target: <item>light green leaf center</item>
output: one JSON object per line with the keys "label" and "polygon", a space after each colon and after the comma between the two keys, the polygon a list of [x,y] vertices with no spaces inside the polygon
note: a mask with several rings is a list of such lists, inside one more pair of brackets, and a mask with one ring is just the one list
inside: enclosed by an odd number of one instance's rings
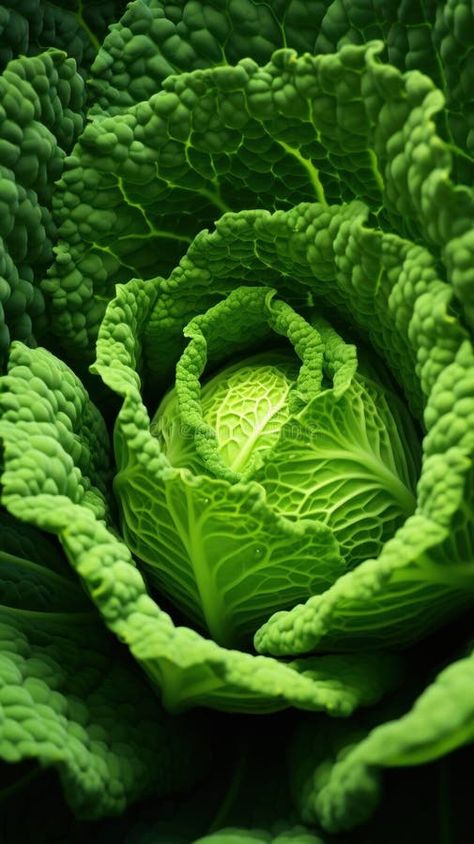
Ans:
{"label": "light green leaf center", "polygon": [[244,473],[267,455],[278,440],[282,428],[289,417],[289,394],[298,373],[297,365],[283,358],[278,362],[278,356],[267,357],[262,356],[228,368],[205,385],[202,391],[202,401],[203,419],[216,431],[219,453],[223,461],[236,473]]}

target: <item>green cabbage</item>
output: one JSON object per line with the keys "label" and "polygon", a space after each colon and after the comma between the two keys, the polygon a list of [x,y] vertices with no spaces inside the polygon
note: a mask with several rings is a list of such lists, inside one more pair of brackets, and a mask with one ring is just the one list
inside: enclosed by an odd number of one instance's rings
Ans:
{"label": "green cabbage", "polygon": [[[319,844],[327,833],[333,842],[399,841],[410,827],[416,840],[469,841],[471,823],[462,765],[472,762],[474,551],[474,377],[473,10],[467,1],[276,0],[135,0],[131,4],[8,0],[0,6],[0,465],[0,792],[4,840],[44,840],[151,842],[251,842]],[[399,768],[387,781],[388,800],[383,797],[381,770]],[[436,791],[439,806],[427,817],[424,807]],[[58,782],[75,817],[61,804]]]}
{"label": "green cabbage", "polygon": [[[237,288],[222,302],[189,323],[184,332],[189,342],[176,366],[176,388],[164,397],[150,425],[166,459],[161,474],[141,472],[149,495],[149,529],[143,525],[142,498],[136,503],[139,478],[125,467],[116,477],[115,487],[122,509],[129,545],[148,566],[150,577],[188,616],[222,644],[243,644],[270,614],[323,591],[347,569],[380,552],[384,543],[415,509],[417,440],[408,415],[393,391],[359,371],[355,347],[348,345],[323,322],[308,323],[265,288]],[[208,360],[214,364],[242,345],[241,326],[243,313],[250,336],[271,342],[283,336],[294,348],[293,356],[266,352],[227,367],[199,387]],[[170,541],[180,562],[170,576]],[[158,530],[152,538],[152,520],[158,525],[168,521],[168,531]]]}

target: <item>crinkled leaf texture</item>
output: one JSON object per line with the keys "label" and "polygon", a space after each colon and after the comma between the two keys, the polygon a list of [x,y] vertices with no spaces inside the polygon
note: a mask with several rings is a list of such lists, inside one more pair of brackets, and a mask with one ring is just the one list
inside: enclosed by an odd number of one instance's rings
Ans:
{"label": "crinkled leaf texture", "polygon": [[291,47],[301,52],[318,53],[314,48],[320,28],[326,4],[282,2],[266,5],[253,0],[241,0],[237,3],[226,0],[214,0],[208,5],[197,4],[191,0],[178,0],[171,3],[166,0],[136,0],[129,4],[124,15],[105,38],[91,70],[90,84],[94,94],[92,113],[107,116],[118,113],[156,93],[168,76],[210,67],[231,65],[248,56],[260,64],[268,61],[275,50],[284,47]]}
{"label": "crinkled leaf texture", "polygon": [[170,3],[165,0],[135,0],[106,37],[91,71],[95,98],[94,111],[110,115],[155,94],[167,76],[218,65],[231,65],[248,56],[260,63],[266,62],[277,48],[288,47],[315,55],[335,53],[347,44],[360,44],[377,38],[384,42],[384,53],[390,64],[403,70],[416,70],[425,73],[442,89],[445,97],[448,139],[473,153],[471,91],[473,83],[473,72],[470,54],[474,11],[468,0],[385,0],[380,4],[355,2],[341,4],[340,0],[312,3],[281,2],[266,6],[255,0],[242,0],[238,3],[220,0],[204,5],[188,0]]}
{"label": "crinkled leaf texture", "polygon": [[[425,412],[426,433],[422,473],[419,480],[417,510],[387,544],[377,559],[368,561],[338,580],[328,591],[287,613],[276,614],[256,635],[256,644],[261,651],[280,654],[310,651],[317,647],[355,648],[374,640],[388,643],[409,641],[419,636],[453,606],[472,605],[474,591],[473,526],[474,483],[472,461],[474,442],[474,355],[472,346],[459,328],[459,347],[452,350],[452,361],[436,378],[428,399]],[[433,306],[428,323],[432,339],[431,352],[434,358],[444,333],[456,324],[443,307],[437,311]],[[416,343],[419,336],[413,331],[412,336]]]}
{"label": "crinkled leaf texture", "polygon": [[[357,705],[374,703],[399,678],[399,661],[394,657],[363,653],[348,656],[330,656],[284,664],[273,659],[225,649],[185,627],[176,627],[150,596],[128,549],[106,525],[107,445],[104,423],[77,378],[68,367],[43,349],[31,350],[19,343],[13,345],[9,374],[2,379],[0,435],[4,444],[3,501],[13,515],[58,535],[72,564],[111,630],[125,643],[159,689],[166,707],[176,710],[198,704],[239,711],[274,711],[291,705],[341,715],[349,715]],[[110,380],[126,392],[125,412],[132,408],[128,423],[129,445],[136,443],[139,460],[153,461],[156,445],[149,431],[149,420],[140,398],[137,375],[128,360],[125,364],[123,360],[111,369]],[[130,321],[120,329],[132,340],[135,321],[131,311],[147,303],[147,293],[143,301],[131,302]]]}
{"label": "crinkled leaf texture", "polygon": [[83,126],[84,84],[75,67],[75,62],[63,53],[53,49],[32,58],[23,57],[10,61],[0,77],[0,364],[2,366],[11,340],[20,339],[32,346],[47,327],[44,298],[38,283],[52,261],[56,229],[51,213],[52,196],[54,183],[61,175],[66,153],[75,141]]}
{"label": "crinkled leaf texture", "polygon": [[[166,396],[149,429],[158,436],[160,461],[135,461],[124,435],[116,437],[117,474],[113,485],[121,506],[123,528],[129,548],[147,565],[147,574],[168,597],[221,644],[246,647],[259,624],[273,611],[286,608],[327,588],[344,571],[374,553],[414,509],[417,439],[393,392],[359,372],[355,348],[342,340],[333,329],[315,318],[308,322],[269,288],[241,286],[203,314],[195,317],[183,330],[188,343],[177,364],[174,393]],[[218,431],[243,420],[242,385],[235,392],[235,404],[226,414],[219,404],[217,429],[202,413],[209,396],[202,398],[200,380],[209,361],[213,368],[228,359],[237,360],[249,339],[271,348],[284,338],[296,370],[289,394],[283,394],[286,419],[277,424],[266,451],[251,449],[256,430],[260,440],[269,443],[252,414],[240,438],[243,448],[232,468],[220,453]],[[203,389],[224,383],[225,367]],[[248,397],[263,395],[257,378]],[[263,420],[269,415],[265,397],[260,408]],[[220,282],[219,276],[211,280],[211,288]]]}
{"label": "crinkled leaf texture", "polygon": [[303,819],[309,823],[320,822],[327,831],[338,832],[368,820],[380,796],[380,768],[417,765],[434,760],[459,747],[474,740],[474,655],[470,655],[446,667],[416,701],[411,710],[401,718],[381,724],[362,738],[343,728],[338,738],[336,729],[333,753],[324,759],[326,748],[317,752],[317,760],[309,761],[306,780],[299,783],[299,800]]}
{"label": "crinkled leaf texture", "polygon": [[125,3],[121,0],[20,0],[2,0],[0,7],[0,65],[2,69],[11,59],[21,55],[34,55],[49,47],[66,50],[77,63],[81,72],[84,77],[100,46],[99,40],[104,36],[108,24],[113,22],[122,13]]}
{"label": "crinkled leaf texture", "polygon": [[[54,329],[72,355],[92,356],[99,325],[115,284],[136,277],[148,278],[171,271],[196,234],[225,211],[245,209],[285,210],[302,201],[329,203],[363,200],[380,226],[432,245],[465,307],[467,317],[472,318],[473,191],[469,159],[441,138],[437,130],[438,116],[443,114],[443,96],[430,79],[416,71],[404,73],[379,61],[382,42],[361,46],[345,45],[336,55],[297,55],[290,49],[277,50],[267,65],[260,66],[249,56],[234,66],[219,66],[166,77],[158,93],[116,115],[93,120],[84,131],[71,156],[55,195],[55,211],[61,238],[54,267],[42,288],[51,301]],[[457,161],[463,159],[462,179],[458,174]]]}
{"label": "crinkled leaf texture", "polygon": [[162,793],[190,784],[190,760],[200,753],[187,729],[167,716],[143,679],[104,627],[102,621],[56,546],[37,530],[14,520],[3,509],[0,513],[0,758],[9,763],[35,759],[42,767],[53,766],[57,768],[67,800],[78,817],[92,818],[122,812],[130,802],[158,791]]}
{"label": "crinkled leaf texture", "polygon": [[[161,588],[219,643],[246,648],[260,620],[266,619],[274,607],[293,605],[297,597],[322,591],[345,568],[330,528],[315,519],[294,521],[280,515],[277,509],[268,506],[264,487],[252,481],[252,471],[240,473],[230,468],[221,457],[213,427],[204,421],[201,414],[199,377],[209,358],[215,363],[242,346],[242,313],[246,313],[246,328],[254,340],[274,332],[285,337],[297,347],[302,358],[301,373],[297,380],[295,395],[302,404],[305,386],[308,395],[318,388],[322,375],[322,351],[319,333],[283,302],[274,300],[274,292],[264,287],[236,289],[222,302],[190,323],[184,332],[191,339],[177,367],[176,392],[182,415],[171,409],[171,414],[186,434],[186,443],[195,444],[197,457],[203,459],[203,469],[195,474],[186,468],[176,468],[158,442],[152,443],[156,456],[161,456],[161,467],[157,461],[149,461],[149,472],[142,462],[130,461],[130,449],[125,441],[125,454],[120,454],[122,438],[117,438],[117,460],[119,468],[114,484],[124,514],[123,523],[128,546],[148,564],[147,570]],[[256,469],[263,458],[258,452],[253,462]]]}
{"label": "crinkled leaf texture", "polygon": [[287,212],[242,212],[223,216],[213,233],[201,233],[169,279],[136,280],[121,288],[102,325],[96,369],[108,386],[125,399],[116,427],[116,450],[121,470],[137,476],[136,496],[129,496],[125,521],[143,526],[142,543],[152,531],[149,498],[142,508],[139,502],[166,464],[158,444],[150,440],[148,415],[140,394],[142,372],[148,396],[166,379],[183,346],[182,329],[199,309],[216,303],[238,284],[272,283],[284,300],[315,303],[337,313],[364,334],[385,359],[425,427],[422,470],[418,483],[416,510],[385,545],[378,559],[367,561],[337,580],[328,591],[287,613],[276,614],[256,635],[257,649],[277,655],[304,653],[318,647],[343,650],[399,645],[417,639],[474,601],[474,569],[472,565],[472,434],[474,353],[467,333],[452,311],[453,290],[437,276],[435,260],[427,250],[399,237],[371,229],[365,224],[367,211],[360,202],[341,206],[303,204]]}

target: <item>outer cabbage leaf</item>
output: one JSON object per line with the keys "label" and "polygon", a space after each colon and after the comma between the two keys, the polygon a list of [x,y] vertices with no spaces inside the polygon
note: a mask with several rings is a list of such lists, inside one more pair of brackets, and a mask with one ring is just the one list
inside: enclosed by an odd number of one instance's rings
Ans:
{"label": "outer cabbage leaf", "polygon": [[65,561],[48,538],[37,531],[14,520],[3,511],[0,515],[0,715],[2,726],[0,740],[0,758],[10,763],[33,759],[43,767],[56,766],[68,802],[78,816],[91,818],[123,811],[131,801],[157,791],[165,792],[190,783],[189,762],[202,751],[192,740],[189,730],[166,716],[146,684],[104,628],[101,620]]}
{"label": "outer cabbage leaf", "polygon": [[[474,481],[472,462],[474,422],[473,370],[474,356],[471,344],[461,336],[459,348],[452,362],[439,375],[433,387],[425,412],[425,420],[428,431],[424,441],[424,461],[417,492],[418,504],[415,513],[385,546],[378,559],[365,562],[357,569],[344,576],[323,595],[316,596],[287,614],[276,614],[256,635],[259,650],[276,654],[303,652],[322,646],[353,648],[369,642],[389,644],[409,641],[421,635],[454,605],[472,604],[474,596],[473,523]],[[453,320],[443,308],[437,312],[440,331]],[[434,322],[431,309],[428,326]],[[436,340],[431,349],[436,353]]]}
{"label": "outer cabbage leaf", "polygon": [[112,115],[148,98],[158,91],[167,76],[215,66],[233,65],[246,56],[261,64],[269,60],[277,48],[290,47],[302,52],[315,52],[314,47],[324,13],[324,3],[317,4],[279,0],[270,6],[251,0],[213,0],[205,5],[188,0],[136,0],[128,6],[120,21],[112,27],[103,44],[92,67],[90,84],[95,97],[92,114]]}
{"label": "outer cabbage leaf", "polygon": [[[248,711],[270,711],[291,705],[330,712],[336,715],[348,715],[358,704],[374,702],[399,678],[398,659],[362,653],[348,658],[331,656],[285,665],[275,660],[222,648],[187,628],[176,627],[148,594],[144,581],[132,560],[129,549],[106,527],[107,510],[103,491],[105,456],[100,445],[104,435],[103,423],[73,371],[44,350],[29,350],[21,344],[13,344],[10,373],[2,381],[0,434],[5,445],[4,502],[12,514],[58,535],[71,562],[111,630],[124,642],[161,691],[165,705],[172,710],[203,703],[218,708]],[[136,383],[137,373],[121,364],[110,376],[120,380],[128,395],[127,406],[134,404],[132,418],[139,426],[129,443],[136,440],[140,459],[153,460],[153,440],[148,429],[141,430],[144,412],[128,388]],[[133,324],[123,330],[133,332]]]}
{"label": "outer cabbage leaf", "polygon": [[465,0],[447,0],[440,2],[433,0],[385,0],[375,3],[371,0],[359,0],[355,3],[347,0],[328,0],[312,53],[335,53],[348,43],[359,44],[375,38],[383,40],[385,47],[384,54],[391,64],[403,70],[416,70],[425,73],[440,87],[446,100],[446,125],[443,130],[450,142],[458,145],[472,156],[474,149],[472,130],[474,116],[470,94],[474,70],[470,47],[472,43],[473,19],[472,5]]}
{"label": "outer cabbage leaf", "polygon": [[62,239],[55,264],[43,288],[51,300],[55,331],[73,355],[90,353],[114,282],[170,272],[194,235],[224,211],[245,208],[286,209],[301,201],[338,202],[356,198],[367,203],[376,221],[398,232],[428,241],[440,252],[450,278],[468,308],[471,285],[471,231],[474,218],[472,188],[452,182],[451,171],[458,152],[438,136],[435,121],[443,106],[443,96],[430,80],[418,72],[401,73],[377,59],[383,45],[378,42],[363,47],[347,46],[335,55],[297,57],[291,49],[278,50],[263,68],[247,57],[237,65],[200,70],[166,78],[159,93],[115,116],[93,121],[84,132],[74,150],[55,196],[55,211]]}
{"label": "outer cabbage leaf", "polygon": [[32,345],[46,327],[44,298],[39,286],[39,280],[52,260],[56,229],[51,216],[52,186],[61,174],[66,150],[72,145],[82,127],[83,83],[75,68],[75,63],[63,53],[53,50],[33,58],[22,58],[10,62],[0,78],[0,356],[2,362],[11,339],[20,339]]}
{"label": "outer cabbage leaf", "polygon": [[446,137],[473,156],[474,146],[472,134],[474,118],[470,93],[474,76],[472,53],[473,10],[468,0],[439,2],[432,0],[385,0],[375,3],[371,0],[325,0],[316,4],[281,0],[268,7],[252,0],[237,2],[214,0],[203,6],[188,0],[135,0],[107,36],[92,68],[92,83],[96,101],[94,111],[110,115],[145,99],[158,91],[167,76],[212,66],[232,65],[247,56],[263,64],[275,49],[289,47],[315,55],[335,53],[347,44],[362,44],[378,38],[384,43],[384,59],[401,70],[418,70],[428,75],[443,92],[446,100]]}
{"label": "outer cabbage leaf", "polygon": [[376,727],[364,737],[349,736],[344,728],[339,739],[339,749],[333,748],[333,756],[315,765],[301,791],[302,813],[307,822],[312,823],[317,819],[327,831],[336,832],[364,822],[371,815],[380,795],[380,768],[419,765],[438,758],[464,744],[474,741],[474,658],[472,654],[449,665],[421,695],[407,714],[396,720],[386,722]]}
{"label": "outer cabbage leaf", "polygon": [[67,50],[69,56],[75,59],[83,76],[85,75],[98,50],[108,24],[114,21],[122,13],[125,3],[120,0],[66,0],[66,2],[56,2],[40,0],[3,0],[0,6],[0,65],[2,69],[11,59],[21,55],[34,55],[50,47]]}
{"label": "outer cabbage leaf", "polygon": [[454,143],[466,151],[472,160],[474,152],[474,115],[471,95],[474,70],[472,51],[472,38],[474,26],[474,10],[468,0],[447,0],[443,5],[438,5],[435,23],[433,29],[433,42],[435,46],[437,60],[440,70],[439,74],[447,105],[448,131]]}

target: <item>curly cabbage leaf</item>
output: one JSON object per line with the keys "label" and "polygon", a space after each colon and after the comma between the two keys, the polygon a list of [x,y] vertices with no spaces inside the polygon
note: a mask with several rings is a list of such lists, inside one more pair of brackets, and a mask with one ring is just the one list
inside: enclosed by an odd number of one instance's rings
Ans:
{"label": "curly cabbage leaf", "polygon": [[298,794],[303,818],[309,823],[319,822],[329,832],[337,832],[362,823],[369,818],[380,798],[380,778],[383,768],[418,765],[434,760],[460,746],[474,741],[473,701],[474,681],[474,660],[472,653],[446,667],[416,700],[409,712],[395,720],[389,720],[375,727],[366,735],[360,735],[361,731],[343,727],[338,736],[334,735],[332,748],[320,747],[312,760],[307,759],[303,777],[298,783]]}
{"label": "curly cabbage leaf", "polygon": [[268,6],[249,0],[214,0],[204,5],[188,0],[135,0],[106,37],[92,68],[92,84],[95,97],[93,113],[114,114],[157,93],[167,76],[213,66],[231,65],[248,56],[260,64],[266,62],[277,48],[288,47],[315,55],[335,53],[347,44],[359,45],[377,39],[384,43],[384,59],[401,70],[417,70],[428,75],[443,92],[446,102],[446,139],[472,154],[474,150],[472,134],[473,117],[471,92],[474,72],[470,47],[474,22],[472,5],[467,1],[449,0],[442,2],[415,0],[372,2],[329,0],[315,4],[302,2],[278,2]]}
{"label": "curly cabbage leaf", "polygon": [[85,76],[96,55],[108,24],[115,20],[123,11],[125,4],[122,0],[68,0],[60,2],[51,0],[3,0],[0,6],[0,66],[2,70],[11,59],[21,55],[33,56],[50,47],[68,51],[69,56],[77,62],[81,74]]}
{"label": "curly cabbage leaf", "polygon": [[55,211],[61,238],[54,267],[42,286],[51,303],[54,329],[72,356],[91,353],[102,317],[116,282],[168,273],[183,254],[195,235],[225,211],[256,208],[270,210],[285,209],[304,201],[328,204],[356,199],[368,204],[374,223],[432,245],[470,318],[473,199],[470,173],[463,171],[462,182],[456,184],[459,151],[440,138],[436,122],[443,109],[443,96],[430,79],[415,71],[404,73],[380,62],[381,42],[363,46],[344,46],[337,54],[314,56],[285,49],[276,51],[266,66],[246,57],[235,66],[220,66],[166,77],[159,93],[119,114],[93,120],[84,131],[69,160],[55,196]]}
{"label": "curly cabbage leaf", "polygon": [[202,751],[188,729],[174,724],[165,714],[144,681],[105,629],[99,616],[62,556],[48,538],[27,525],[20,524],[2,511],[0,517],[0,716],[2,726],[0,740],[0,758],[10,764],[30,759],[44,767],[53,766],[57,769],[67,799],[77,816],[90,818],[122,812],[130,802],[150,794],[188,786],[191,781],[189,762]]}
{"label": "curly cabbage leaf", "polygon": [[[121,288],[104,321],[98,346],[98,370],[107,384],[125,399],[116,427],[116,450],[123,479],[135,490],[123,496],[126,539],[147,560],[146,544],[153,541],[153,506],[159,499],[156,480],[167,465],[158,443],[152,441],[149,430],[150,420],[139,390],[138,370],[144,373],[148,397],[182,347],[181,331],[195,309],[223,297],[237,276],[249,283],[283,272],[279,291],[284,297],[291,280],[291,293],[296,294],[295,276],[300,280],[300,297],[305,290],[322,303],[355,321],[382,353],[417,408],[424,407],[422,418],[427,431],[423,444],[423,464],[418,484],[416,509],[384,547],[378,559],[366,562],[337,580],[329,590],[288,612],[277,613],[257,634],[256,645],[261,651],[285,656],[309,651],[321,643],[325,647],[354,650],[410,642],[473,602],[471,558],[472,510],[470,505],[472,426],[464,421],[471,405],[473,352],[468,335],[450,311],[452,290],[436,276],[436,264],[427,252],[405,240],[365,227],[361,205],[338,206],[302,205],[287,213],[244,212],[223,217],[213,235],[202,233],[169,280],[134,281]],[[149,490],[153,504],[143,507],[143,489]]]}
{"label": "curly cabbage leaf", "polygon": [[[147,591],[144,580],[132,560],[130,551],[106,525],[108,511],[104,490],[107,461],[103,448],[90,449],[91,439],[105,444],[103,423],[76,376],[65,365],[44,350],[30,350],[21,344],[13,345],[9,375],[3,377],[0,407],[3,411],[0,432],[4,444],[5,464],[3,501],[13,515],[58,535],[70,560],[111,630],[125,643],[159,689],[166,707],[173,710],[200,704],[236,711],[271,711],[292,705],[346,716],[359,704],[371,704],[399,678],[399,661],[395,656],[366,654],[309,659],[288,664],[221,647],[188,628],[174,626],[169,616],[159,608]],[[150,447],[141,450],[141,459],[154,460]],[[132,384],[137,375],[130,370]],[[154,442],[147,430],[148,442]],[[122,383],[127,386],[127,373]]]}
{"label": "curly cabbage leaf", "polygon": [[0,366],[4,361],[10,341],[19,338],[32,346],[47,327],[44,298],[39,282],[52,260],[56,229],[51,213],[52,196],[54,183],[61,175],[66,150],[72,146],[83,126],[82,109],[84,98],[84,87],[81,77],[77,74],[74,61],[59,51],[52,50],[33,58],[22,58],[10,61],[0,78]]}
{"label": "curly cabbage leaf", "polygon": [[216,66],[234,65],[246,56],[261,64],[269,60],[273,52],[279,48],[290,47],[302,52],[313,52],[324,13],[324,3],[290,2],[280,1],[268,5],[249,0],[215,0],[206,4],[197,3],[192,0],[136,0],[129,4],[123,16],[106,37],[91,69],[90,85],[95,94],[91,114],[114,115],[155,94],[168,76]]}
{"label": "curly cabbage leaf", "polygon": [[[265,287],[242,287],[186,326],[184,333],[189,342],[177,365],[174,393],[164,399],[149,428],[158,439],[156,458],[149,467],[133,455],[123,433],[116,440],[117,475],[113,484],[123,513],[122,525],[128,546],[143,561],[152,580],[198,625],[207,628],[216,642],[244,646],[264,617],[324,590],[350,566],[381,550],[383,543],[415,508],[414,491],[417,441],[404,413],[391,414],[390,405],[398,408],[396,396],[358,373],[355,348],[347,345],[328,326],[309,323]],[[282,336],[293,349],[293,376],[268,410],[267,390],[260,391],[260,369],[253,384],[247,382],[247,406],[242,407],[242,375],[252,368],[231,369],[237,382],[227,405],[226,369],[205,385],[201,402],[200,379],[209,360],[213,366],[242,348],[242,313],[251,342],[264,341],[270,346]],[[215,402],[218,387],[224,389],[224,401]],[[278,421],[271,411],[283,404]]]}

